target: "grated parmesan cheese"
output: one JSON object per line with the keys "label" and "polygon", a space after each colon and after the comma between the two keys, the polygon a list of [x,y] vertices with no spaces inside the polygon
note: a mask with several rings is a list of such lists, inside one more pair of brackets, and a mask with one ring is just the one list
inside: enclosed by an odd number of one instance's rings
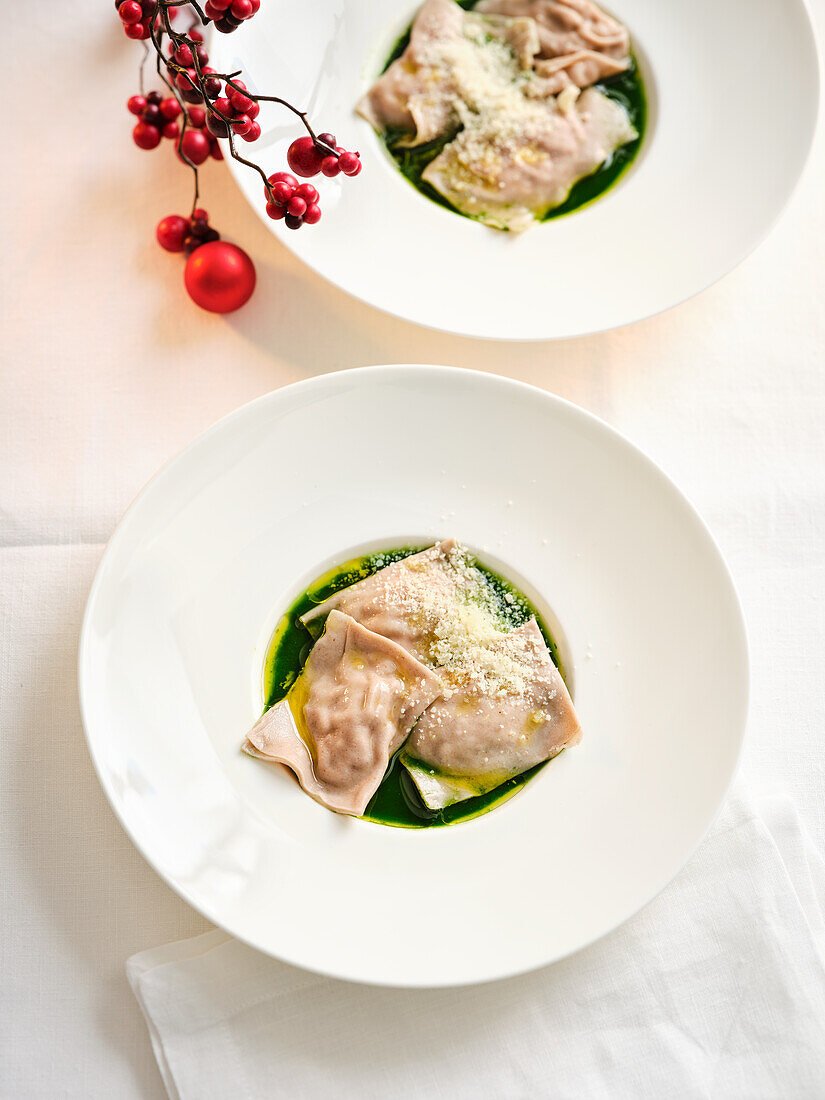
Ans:
{"label": "grated parmesan cheese", "polygon": [[[472,564],[465,549],[455,544],[448,551],[434,546],[429,555],[399,563],[407,569],[389,582],[383,596],[417,624],[422,632],[422,641],[418,643],[419,656],[442,676],[448,696],[461,689],[492,696],[525,696],[530,682],[530,667],[537,657],[534,641],[503,625],[495,597],[480,570]],[[505,601],[512,605],[516,598],[509,593]],[[410,571],[420,583],[411,583]],[[432,565],[441,567],[434,577]]]}

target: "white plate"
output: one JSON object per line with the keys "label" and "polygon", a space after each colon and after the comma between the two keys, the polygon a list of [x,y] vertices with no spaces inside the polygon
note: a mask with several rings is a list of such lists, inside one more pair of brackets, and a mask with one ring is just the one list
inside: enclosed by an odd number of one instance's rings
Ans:
{"label": "white plate", "polygon": [[[403,178],[366,122],[353,115],[352,107],[379,72],[393,44],[417,10],[418,0],[317,0],[298,9],[288,0],[266,0],[256,17],[232,35],[211,37],[212,62],[221,72],[243,67],[250,86],[261,93],[283,95],[308,111],[321,130],[332,130],[343,145],[360,149],[365,168],[356,179],[317,180],[324,214],[320,224],[293,232],[265,217],[261,179],[250,169],[229,160],[238,185],[271,230],[314,270],[359,299],[400,317],[443,330],[479,337],[534,339],[569,337],[624,325],[673,306],[710,285],[740,262],[762,239],[786,203],[805,163],[815,127],[819,93],[818,59],[805,0],[617,0],[609,6],[628,24],[647,85],[650,113],[647,137],[634,165],[614,189],[587,208],[515,236],[481,226],[427,200]],[[264,106],[259,117],[264,133],[251,151],[268,173],[286,168],[286,149],[301,125],[281,107]]]}
{"label": "white plate", "polygon": [[[711,536],[688,502],[654,464],[601,421],[549,394],[502,378],[441,367],[388,365],[320,377],[268,394],[219,422],[165,467],[136,499],[109,544],[90,594],[80,647],[80,699],[89,745],[101,782],[125,829],[150,863],[182,897],[230,933],[272,955],[338,977],[409,986],[468,983],[518,973],[562,957],[613,929],[657,893],[675,874],[708,828],[731,780],[744,732],[748,677],[746,636],[734,586]],[[241,739],[262,711],[262,661],[275,621],[311,578],[360,550],[453,534],[516,577],[560,626],[559,636],[584,731],[583,743],[554,761],[507,804],[474,821],[444,828],[408,831],[333,815],[305,796],[285,772],[240,754]]]}

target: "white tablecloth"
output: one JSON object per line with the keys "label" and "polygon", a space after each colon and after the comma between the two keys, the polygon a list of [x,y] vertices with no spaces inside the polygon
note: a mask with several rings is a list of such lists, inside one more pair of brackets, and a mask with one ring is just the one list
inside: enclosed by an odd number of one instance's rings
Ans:
{"label": "white tablecloth", "polygon": [[[318,280],[267,234],[239,198],[223,166],[210,163],[204,173],[204,202],[222,233],[247,247],[256,260],[260,285],[249,307],[226,319],[204,315],[184,297],[180,259],[160,252],[152,237],[156,220],[189,204],[188,175],[173,166],[170,147],[143,154],[132,145],[125,100],[135,89],[135,57],[107,5],[23,5],[5,22],[7,99],[15,106],[3,150],[2,239],[9,261],[0,268],[0,881],[3,911],[0,950],[0,1094],[17,1097],[163,1097],[144,1021],[126,981],[123,962],[130,953],[208,928],[145,865],[117,825],[92,772],[79,721],[75,681],[77,634],[89,583],[105,542],[126,505],[153,471],[212,421],[268,389],[320,372],[379,362],[441,362],[512,375],[556,392],[604,417],[652,455],[697,504],[719,541],[738,582],[750,627],[753,663],[752,712],[742,774],[754,791],[789,793],[818,846],[825,851],[825,614],[825,270],[824,135],[820,134],[810,167],[781,225],[755,255],[717,286],[664,316],[607,335],[556,344],[500,345],[444,336],[381,315]],[[825,32],[825,1],[816,0],[815,16]]]}
{"label": "white tablecloth", "polygon": [[820,1100],[825,1077],[825,862],[808,839],[787,796],[748,799],[734,795],[690,864],[653,902],[618,930],[570,958],[528,975],[473,987],[421,990],[373,988],[325,978],[263,956],[218,930],[139,953],[128,961],[127,974],[145,1015],[170,1100],[290,1100],[294,1097],[391,1100],[527,1100],[544,1096],[557,1100],[642,1100],[765,1097]]}

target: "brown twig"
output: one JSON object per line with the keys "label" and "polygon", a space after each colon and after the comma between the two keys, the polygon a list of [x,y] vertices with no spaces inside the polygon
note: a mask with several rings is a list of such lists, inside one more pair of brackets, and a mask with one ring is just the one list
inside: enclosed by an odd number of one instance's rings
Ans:
{"label": "brown twig", "polygon": [[[183,151],[183,138],[190,121],[186,102],[182,96],[175,80],[170,80],[164,71],[185,76],[198,94],[207,113],[219,120],[226,132],[230,155],[233,159],[258,173],[263,182],[268,201],[274,201],[271,184],[261,166],[239,154],[235,144],[235,135],[232,125],[233,119],[216,108],[206,91],[206,80],[217,80],[257,103],[274,103],[283,106],[299,118],[316,147],[328,156],[340,156],[335,148],[318,138],[308,119],[306,111],[301,110],[282,97],[255,94],[235,83],[242,70],[231,73],[203,73],[198,55],[198,43],[182,32],[173,29],[169,13],[169,7],[191,7],[197,15],[201,25],[207,26],[211,21],[196,0],[158,0],[161,24],[159,32],[155,28],[156,16],[152,17],[150,24],[150,38],[156,53],[156,67],[158,74],[181,107],[182,124],[176,150],[183,161],[192,169],[194,177],[194,197],[192,209],[197,207],[199,195],[199,177],[198,168]],[[194,80],[188,67],[182,65],[175,60],[174,54],[182,44],[190,48],[193,60]],[[163,56],[164,35],[168,35],[172,51],[169,57]],[[148,53],[148,43],[143,43],[146,51],[141,67],[141,93],[143,89],[143,69]],[[193,21],[188,31],[197,26],[197,21]]]}

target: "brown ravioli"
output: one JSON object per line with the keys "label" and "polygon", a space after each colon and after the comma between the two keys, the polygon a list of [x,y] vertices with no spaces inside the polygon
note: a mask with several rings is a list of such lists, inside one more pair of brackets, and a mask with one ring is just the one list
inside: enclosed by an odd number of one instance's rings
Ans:
{"label": "brown ravioli", "polygon": [[330,611],[325,631],[313,648],[305,666],[286,698],[267,711],[249,733],[243,750],[257,758],[286,765],[294,772],[306,793],[332,811],[361,816],[385,774],[391,755],[404,743],[417,719],[442,691],[441,679],[393,641],[378,635],[337,610]]}
{"label": "brown ravioli", "polygon": [[581,728],[568,692],[534,618],[517,629],[490,643],[482,671],[470,668],[464,682],[452,686],[446,678],[444,696],[433,702],[416,725],[401,758],[413,778],[425,803],[431,808],[439,808],[492,790],[507,780],[558,754],[562,749],[581,740]]}
{"label": "brown ravioli", "polygon": [[361,581],[335,594],[301,618],[308,627],[334,609],[342,611],[369,629],[390,639],[417,656],[426,659],[435,620],[458,600],[466,585],[466,572],[462,569],[463,556],[457,553],[457,544],[453,539],[443,541],[416,554],[389,565]]}
{"label": "brown ravioli", "polygon": [[405,136],[396,145],[415,145],[441,137],[451,138],[421,177],[462,213],[494,228],[522,231],[566,200],[574,183],[597,170],[620,147],[638,136],[624,107],[590,85],[625,70],[630,63],[628,30],[589,0],[485,0],[468,13],[452,0],[426,0],[415,19],[408,48],[383,74],[357,107],[378,131],[401,130]]}
{"label": "brown ravioli", "polygon": [[[630,46],[628,30],[590,0],[481,0],[475,10],[485,14],[494,14],[511,17],[529,17],[535,21],[538,33],[540,59],[560,59],[567,65],[573,55],[586,54],[595,67],[581,70],[572,81],[582,88],[611,73],[628,67]],[[604,59],[611,63],[605,71]],[[620,65],[619,70],[610,66]]]}

